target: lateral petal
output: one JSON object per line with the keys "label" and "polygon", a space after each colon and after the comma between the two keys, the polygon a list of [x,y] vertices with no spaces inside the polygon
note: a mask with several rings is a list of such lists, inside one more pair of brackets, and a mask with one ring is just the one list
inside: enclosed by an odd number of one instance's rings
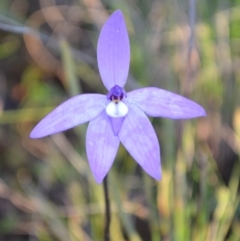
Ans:
{"label": "lateral petal", "polygon": [[149,88],[144,88],[132,91],[127,94],[128,98],[127,97],[128,102],[133,103],[140,107],[147,115],[155,117],[164,117],[174,119],[183,119],[194,118],[202,116],[206,116],[205,110],[197,103],[177,94],[161,89],[153,87],[147,87]]}
{"label": "lateral petal", "polygon": [[125,85],[127,78],[129,69],[130,59],[130,47],[128,35],[124,20],[123,14],[119,9],[111,15],[103,27],[101,31],[100,36],[98,41],[97,52],[97,56],[99,69],[102,80],[106,88],[109,90],[115,85],[119,85],[121,88]]}
{"label": "lateral petal", "polygon": [[78,125],[89,121],[94,118],[98,115],[105,109],[107,104],[107,100],[105,95],[95,94],[83,94],[71,98],[64,102],[56,108],[40,121],[35,127],[30,134],[30,138],[39,138],[66,130]]}
{"label": "lateral petal", "polygon": [[158,180],[162,179],[161,178],[160,150],[158,140],[155,132],[148,118],[143,111],[134,105],[129,105],[129,111],[125,118],[125,119],[120,130],[119,135],[120,140],[130,154],[149,175]]}
{"label": "lateral petal", "polygon": [[109,117],[104,110],[98,117],[94,119],[90,122],[87,130],[86,143],[86,148],[89,164],[93,174],[97,182],[101,183],[103,179],[106,175],[111,167],[114,160],[116,156],[120,141],[118,136],[114,135]]}

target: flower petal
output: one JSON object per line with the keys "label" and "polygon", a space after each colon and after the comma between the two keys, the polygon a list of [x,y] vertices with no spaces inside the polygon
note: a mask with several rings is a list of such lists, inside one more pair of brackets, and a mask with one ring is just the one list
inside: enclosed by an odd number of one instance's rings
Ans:
{"label": "flower petal", "polygon": [[60,105],[39,122],[35,128],[34,128],[30,134],[30,138],[38,138],[57,133],[68,129],[78,125],[89,121],[94,118],[98,115],[106,108],[107,102],[106,96],[98,94],[83,94],[71,98]]}
{"label": "flower petal", "polygon": [[119,132],[121,128],[123,122],[125,118],[126,117],[119,117],[117,118],[113,117],[109,117],[112,125],[112,130],[113,128],[114,135],[118,135]]}
{"label": "flower petal", "polygon": [[122,88],[125,84],[127,79],[129,69],[130,59],[130,48],[128,35],[125,24],[123,15],[121,11],[117,10],[111,15],[103,27],[101,31],[100,36],[98,41],[97,52],[97,56],[99,69],[102,80],[107,89],[110,90],[114,85],[118,85]]}
{"label": "flower petal", "polygon": [[109,117],[104,110],[98,117],[94,119],[90,122],[87,130],[86,143],[86,147],[89,164],[93,174],[97,182],[101,183],[103,179],[106,175],[111,167],[116,155],[120,142],[118,136],[114,135]]}
{"label": "flower petal", "polygon": [[198,104],[184,97],[168,91],[162,89],[151,87],[147,87],[149,88],[144,88],[127,93],[128,97],[127,99],[129,103],[134,103],[142,109],[147,115],[155,117],[164,117],[174,119],[185,119],[198,117],[202,116],[206,116],[205,110]]}
{"label": "flower petal", "polygon": [[134,105],[129,105],[129,111],[125,118],[120,131],[119,136],[120,140],[127,150],[131,155],[149,175],[158,180],[162,179],[161,178],[160,152],[158,141],[156,134],[148,118],[141,109]]}

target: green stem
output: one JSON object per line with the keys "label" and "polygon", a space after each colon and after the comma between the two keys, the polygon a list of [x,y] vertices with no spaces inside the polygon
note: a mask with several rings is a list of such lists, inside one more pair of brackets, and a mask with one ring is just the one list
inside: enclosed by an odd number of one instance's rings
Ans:
{"label": "green stem", "polygon": [[104,194],[105,206],[105,222],[104,237],[104,241],[110,241],[110,224],[111,220],[110,207],[110,203],[108,189],[108,181],[107,176],[106,176],[103,181]]}

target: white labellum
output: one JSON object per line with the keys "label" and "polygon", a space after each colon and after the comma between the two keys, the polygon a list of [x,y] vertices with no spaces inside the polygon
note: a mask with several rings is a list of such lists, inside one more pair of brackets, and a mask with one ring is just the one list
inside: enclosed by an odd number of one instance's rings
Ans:
{"label": "white labellum", "polygon": [[112,117],[123,117],[128,113],[128,109],[127,105],[120,101],[117,103],[116,103],[112,101],[107,105],[106,112],[107,114]]}

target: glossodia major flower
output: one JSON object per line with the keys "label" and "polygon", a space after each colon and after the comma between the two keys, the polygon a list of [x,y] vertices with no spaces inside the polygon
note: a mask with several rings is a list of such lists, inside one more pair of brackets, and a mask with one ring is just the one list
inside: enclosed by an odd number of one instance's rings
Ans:
{"label": "glossodia major flower", "polygon": [[107,96],[100,94],[83,94],[71,98],[60,105],[39,122],[37,126],[33,129],[30,135],[31,138],[39,138],[60,132],[89,121],[86,138],[86,150],[89,163],[92,172],[97,182],[100,183],[109,171],[116,156],[120,141],[135,160],[149,175],[158,180],[161,179],[160,148],[156,134],[147,116],[158,117],[164,117],[174,119],[185,119],[205,116],[205,111],[201,106],[194,102],[183,97],[165,90],[153,87],[149,87],[136,90],[126,93],[123,88],[127,80],[130,61],[130,48],[128,35],[123,16],[120,10],[116,10],[109,18],[103,27],[99,39],[97,49],[97,57],[99,70],[103,83],[108,91]]}

